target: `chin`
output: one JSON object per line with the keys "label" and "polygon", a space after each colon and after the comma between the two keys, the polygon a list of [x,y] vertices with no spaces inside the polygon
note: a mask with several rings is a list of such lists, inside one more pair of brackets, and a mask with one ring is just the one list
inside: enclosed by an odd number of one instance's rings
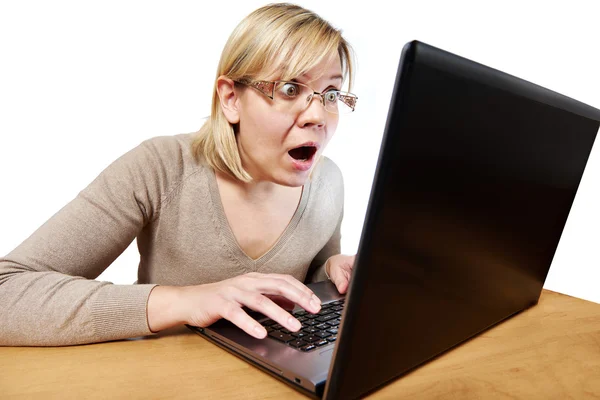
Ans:
{"label": "chin", "polygon": [[310,171],[304,171],[302,172],[286,172],[276,175],[278,176],[273,176],[272,182],[283,186],[292,187],[299,187],[304,185],[308,180],[310,176]]}
{"label": "chin", "polygon": [[283,186],[294,187],[300,187],[304,185],[308,180],[310,175],[306,174],[308,175],[301,177],[291,177],[287,179],[282,179],[281,181],[275,182]]}

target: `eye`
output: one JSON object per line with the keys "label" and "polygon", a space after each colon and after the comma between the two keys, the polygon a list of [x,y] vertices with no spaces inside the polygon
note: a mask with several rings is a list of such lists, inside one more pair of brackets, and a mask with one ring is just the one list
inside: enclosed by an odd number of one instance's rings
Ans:
{"label": "eye", "polygon": [[338,96],[338,92],[335,90],[329,90],[331,91],[327,91],[324,96],[326,102],[332,103],[336,102]]}
{"label": "eye", "polygon": [[298,85],[293,83],[288,82],[284,84],[283,84],[280,90],[285,96],[290,97],[295,97],[299,94],[300,90],[299,86]]}

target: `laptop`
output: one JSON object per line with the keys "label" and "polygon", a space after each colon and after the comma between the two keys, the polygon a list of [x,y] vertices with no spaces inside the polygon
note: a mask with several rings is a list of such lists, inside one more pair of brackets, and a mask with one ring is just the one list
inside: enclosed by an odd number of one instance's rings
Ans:
{"label": "laptop", "polygon": [[204,337],[314,398],[343,399],[362,397],[459,344],[537,303],[600,125],[600,110],[533,84],[415,40],[403,48],[376,171],[349,290],[344,299],[329,281],[309,285],[324,303],[318,316],[296,308],[295,315],[304,324],[300,336],[284,329],[266,317],[257,317],[270,330],[267,339],[254,339],[227,321],[220,321],[207,328],[189,327]]}

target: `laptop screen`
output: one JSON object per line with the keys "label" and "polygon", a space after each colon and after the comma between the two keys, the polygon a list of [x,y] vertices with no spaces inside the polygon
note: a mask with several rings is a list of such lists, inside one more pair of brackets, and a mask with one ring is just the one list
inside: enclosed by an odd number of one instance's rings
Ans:
{"label": "laptop screen", "polygon": [[345,314],[326,397],[355,397],[372,389],[537,302],[599,128],[600,111],[513,77],[414,41],[405,49],[391,106]]}

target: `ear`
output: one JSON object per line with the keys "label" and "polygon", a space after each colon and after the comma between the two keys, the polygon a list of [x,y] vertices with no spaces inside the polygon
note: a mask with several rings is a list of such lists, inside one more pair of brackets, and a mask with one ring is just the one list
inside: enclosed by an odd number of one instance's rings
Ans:
{"label": "ear", "polygon": [[235,82],[231,79],[225,76],[220,76],[217,80],[217,91],[220,101],[221,108],[225,116],[230,124],[236,124],[240,122],[239,109],[239,100],[240,102],[239,92],[235,87]]}

